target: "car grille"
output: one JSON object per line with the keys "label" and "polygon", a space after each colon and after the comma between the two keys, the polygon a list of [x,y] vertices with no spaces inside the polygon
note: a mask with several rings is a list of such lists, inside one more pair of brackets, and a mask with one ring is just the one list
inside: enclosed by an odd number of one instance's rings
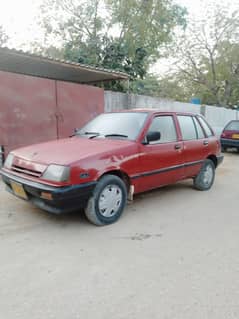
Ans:
{"label": "car grille", "polygon": [[25,168],[20,166],[14,165],[12,165],[12,171],[30,176],[36,177],[40,177],[42,174],[42,172],[38,171]]}

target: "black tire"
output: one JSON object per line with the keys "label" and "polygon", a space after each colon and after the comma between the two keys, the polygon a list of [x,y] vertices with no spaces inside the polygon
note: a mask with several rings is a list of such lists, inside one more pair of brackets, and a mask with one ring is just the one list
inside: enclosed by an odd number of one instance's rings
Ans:
{"label": "black tire", "polygon": [[207,159],[203,164],[199,173],[195,178],[194,181],[194,186],[197,190],[204,191],[209,190],[212,186],[214,182],[215,176],[215,166],[213,162],[209,159]]}
{"label": "black tire", "polygon": [[[86,208],[85,209],[85,213],[88,220],[92,223],[98,226],[108,225],[113,223],[117,221],[120,217],[123,211],[126,204],[127,198],[127,189],[125,183],[118,177],[114,175],[104,175],[98,182],[95,188],[92,196],[89,200]],[[104,206],[104,200],[106,203],[107,194],[110,198],[111,194],[109,193],[112,191],[116,194],[112,194],[115,198],[107,200],[112,202],[108,206],[105,204],[107,207],[104,212],[103,204]]]}

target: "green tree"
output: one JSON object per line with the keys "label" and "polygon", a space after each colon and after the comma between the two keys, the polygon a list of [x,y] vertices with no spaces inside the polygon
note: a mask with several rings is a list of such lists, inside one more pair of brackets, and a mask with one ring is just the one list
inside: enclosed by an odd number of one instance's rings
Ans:
{"label": "green tree", "polygon": [[191,96],[199,96],[204,104],[215,104],[226,107],[232,105],[238,104],[239,98],[239,92],[238,88],[239,78],[239,43],[238,39],[239,31],[239,11],[231,12],[221,6],[212,8],[202,20],[193,22],[183,36],[179,39],[174,47],[174,55],[176,58],[177,74],[175,74],[175,79],[178,79],[184,86],[185,100]]}
{"label": "green tree", "polygon": [[178,5],[173,5],[171,0],[103,0],[45,0],[42,6],[42,24],[46,31],[46,47],[51,45],[53,41],[58,40],[64,53],[64,58],[72,61],[104,67],[129,73],[131,81],[144,78],[148,70],[149,65],[159,57],[162,46],[171,41],[175,27],[179,26],[184,27],[186,23],[185,18],[186,10]]}
{"label": "green tree", "polygon": [[185,17],[186,13],[186,9],[172,3],[172,1],[158,0],[108,0],[107,2],[110,7],[112,19],[111,25],[117,25],[118,29],[118,36],[117,36],[119,43],[125,45],[128,49],[129,56],[133,55],[138,48],[143,48],[148,54],[148,61],[151,62],[156,60],[160,55],[160,51],[162,44],[165,44],[171,41],[174,34],[174,28],[177,26],[186,26],[186,22]]}

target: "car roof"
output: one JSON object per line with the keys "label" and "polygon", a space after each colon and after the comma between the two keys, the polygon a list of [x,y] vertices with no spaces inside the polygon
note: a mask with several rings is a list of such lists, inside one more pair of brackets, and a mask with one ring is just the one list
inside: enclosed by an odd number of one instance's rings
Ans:
{"label": "car roof", "polygon": [[239,120],[233,119],[234,120],[230,120],[230,121],[225,124],[227,125],[225,125],[223,130],[226,130],[229,125],[230,124],[234,122],[239,122]]}
{"label": "car roof", "polygon": [[231,123],[232,122],[239,122],[239,120],[233,119],[235,120],[230,120],[227,124]]}
{"label": "car roof", "polygon": [[120,113],[124,112],[131,113],[141,113],[158,114],[168,114],[185,115],[191,115],[189,116],[201,115],[197,113],[176,111],[164,110],[153,108],[134,108],[132,109],[127,109],[114,111],[111,113]]}

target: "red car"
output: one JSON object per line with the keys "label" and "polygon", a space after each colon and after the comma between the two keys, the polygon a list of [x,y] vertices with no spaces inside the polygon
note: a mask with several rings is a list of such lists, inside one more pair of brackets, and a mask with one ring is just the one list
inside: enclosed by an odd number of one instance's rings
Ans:
{"label": "red car", "polygon": [[80,129],[76,130],[75,135],[69,138],[33,145],[15,150],[8,155],[1,173],[8,190],[15,195],[31,202],[42,209],[52,213],[62,213],[84,208],[87,218],[96,225],[103,225],[110,224],[119,219],[126,204],[127,198],[132,199],[132,195],[185,179],[192,178],[196,189],[209,190],[214,181],[216,167],[222,162],[223,157],[220,153],[220,143],[210,127],[201,115],[167,112],[160,112],[156,110],[133,110],[122,112],[101,114]]}
{"label": "red car", "polygon": [[239,153],[239,120],[231,120],[225,127],[221,135],[221,146],[223,151],[226,151],[228,147],[229,148],[236,148]]}

